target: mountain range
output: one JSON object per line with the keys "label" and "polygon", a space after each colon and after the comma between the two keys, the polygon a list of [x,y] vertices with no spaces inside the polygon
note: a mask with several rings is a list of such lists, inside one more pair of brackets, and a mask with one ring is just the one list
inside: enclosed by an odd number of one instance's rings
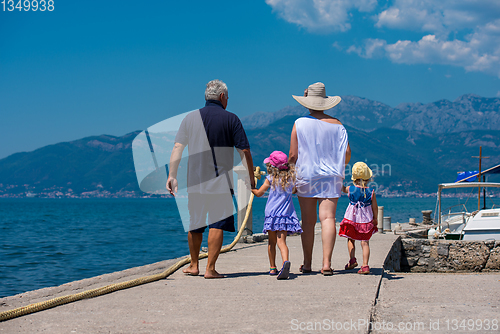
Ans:
{"label": "mountain range", "polygon": [[[334,108],[325,112],[337,118],[345,125],[368,132],[382,128],[390,128],[402,130],[439,134],[475,130],[500,130],[500,98],[484,98],[473,94],[461,95],[456,101],[440,100],[429,104],[415,103],[402,103],[394,108],[379,102],[353,96],[342,96],[342,102]],[[245,129],[262,128],[286,116],[300,116],[307,115],[308,111],[300,105],[293,107],[287,107],[274,113],[258,112],[241,119]]]}
{"label": "mountain range", "polygon": [[[342,103],[326,112],[339,119],[346,126],[352,151],[351,165],[357,161],[366,161],[376,173],[374,180],[381,190],[403,193],[408,192],[435,193],[438,183],[454,181],[458,171],[477,170],[478,160],[471,157],[479,154],[479,146],[483,146],[483,155],[491,157],[483,162],[483,169],[500,163],[500,98],[484,98],[469,93],[453,101],[442,100],[428,104],[414,103],[400,104],[394,108],[379,102],[353,96],[342,96]],[[0,160],[0,196],[30,193],[60,194],[66,196],[73,194],[141,194],[136,179],[132,155],[132,142],[140,130],[120,137],[106,135],[89,137],[78,140],[46,146],[31,152],[17,153]],[[275,112],[259,112],[241,119],[251,145],[255,165],[262,165],[263,160],[271,151],[281,150],[288,154],[291,130],[296,119],[309,113],[305,108],[298,106],[285,108]]]}

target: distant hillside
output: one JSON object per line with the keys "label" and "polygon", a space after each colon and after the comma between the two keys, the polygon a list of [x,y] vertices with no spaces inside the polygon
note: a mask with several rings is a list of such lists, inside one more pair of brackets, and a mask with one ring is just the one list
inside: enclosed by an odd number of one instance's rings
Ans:
{"label": "distant hillside", "polygon": [[402,104],[396,107],[409,115],[392,127],[398,129],[436,133],[445,133],[466,131],[474,129],[487,130],[500,130],[500,98],[483,98],[472,94],[460,96],[454,101],[442,100],[428,104]]}
{"label": "distant hillside", "polygon": [[[382,127],[388,128],[394,126],[398,121],[402,120],[410,114],[410,112],[406,112],[389,106],[379,102],[353,96],[342,96],[342,101],[333,109],[326,111],[326,113],[339,119],[345,124],[361,130],[370,131]],[[301,106],[292,107],[288,106],[274,113],[260,112],[242,118],[242,123],[246,129],[263,128],[286,116],[293,116],[297,117],[309,114],[307,109]]]}
{"label": "distant hillside", "polygon": [[89,137],[79,140],[46,146],[28,153],[17,153],[0,160],[0,193],[5,192],[15,193],[30,190],[37,193],[43,190],[62,190],[77,193],[99,189],[103,189],[113,192],[117,192],[121,190],[139,191],[136,179],[131,149],[131,142],[139,132],[134,132],[121,137],[108,136],[106,135]]}
{"label": "distant hillside", "polygon": [[[477,169],[478,161],[471,156],[478,156],[479,146],[483,146],[483,154],[491,158],[482,162],[484,167],[500,164],[500,127],[499,118],[500,98],[489,99],[471,95],[465,95],[453,102],[443,100],[429,104],[403,104],[395,108],[370,100],[349,96],[343,97],[343,102],[329,112],[343,122],[348,132],[352,153],[351,163],[364,160],[375,170],[377,184],[389,190],[435,192],[439,182],[454,182],[457,171]],[[87,192],[106,191],[111,193],[130,192],[141,194],[136,180],[131,147],[132,142],[139,131],[120,137],[101,135],[43,147],[31,152],[15,154],[0,160],[0,195],[31,192],[36,193],[58,192],[78,194]],[[256,165],[261,165],[264,158],[275,149],[288,153],[291,129],[296,118],[308,113],[304,107],[288,107],[274,113],[257,113],[243,119]]]}
{"label": "distant hillside", "polygon": [[[474,130],[500,130],[500,98],[485,98],[471,94],[460,96],[454,101],[442,100],[428,104],[414,103],[401,104],[394,108],[379,102],[353,96],[343,96],[340,104],[326,113],[337,118],[346,125],[360,130],[371,131],[381,128],[392,128],[402,130],[435,133],[447,133]],[[303,106],[288,107],[273,113],[259,112],[241,119],[246,129],[251,129],[264,127],[286,116],[301,116],[309,113]]]}

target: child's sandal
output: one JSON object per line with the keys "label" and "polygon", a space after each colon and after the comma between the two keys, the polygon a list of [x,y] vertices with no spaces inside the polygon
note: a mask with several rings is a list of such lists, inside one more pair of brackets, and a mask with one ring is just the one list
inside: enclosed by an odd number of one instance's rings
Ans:
{"label": "child's sandal", "polygon": [[358,274],[368,274],[370,273],[370,269],[369,266],[362,266],[360,270],[359,269]]}
{"label": "child's sandal", "polygon": [[269,275],[273,276],[278,275],[279,271],[278,273],[277,267],[270,267]]}
{"label": "child's sandal", "polygon": [[355,257],[349,260],[349,261],[345,266],[345,270],[349,270],[353,269],[358,266],[358,264],[356,259]]}
{"label": "child's sandal", "polygon": [[288,261],[284,261],[283,264],[282,268],[279,273],[277,277],[278,280],[281,280],[288,279],[291,263]]}

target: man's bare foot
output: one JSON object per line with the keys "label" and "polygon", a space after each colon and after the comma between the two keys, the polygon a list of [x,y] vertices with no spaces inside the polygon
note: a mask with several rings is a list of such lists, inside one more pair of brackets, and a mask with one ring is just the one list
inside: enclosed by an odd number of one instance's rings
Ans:
{"label": "man's bare foot", "polygon": [[183,273],[187,274],[188,275],[195,276],[199,275],[199,271],[198,267],[195,267],[191,265],[190,266],[184,269],[183,268]]}
{"label": "man's bare foot", "polygon": [[207,270],[204,276],[205,279],[210,279],[225,278],[225,276],[221,274],[220,274],[216,271],[215,270],[211,271]]}

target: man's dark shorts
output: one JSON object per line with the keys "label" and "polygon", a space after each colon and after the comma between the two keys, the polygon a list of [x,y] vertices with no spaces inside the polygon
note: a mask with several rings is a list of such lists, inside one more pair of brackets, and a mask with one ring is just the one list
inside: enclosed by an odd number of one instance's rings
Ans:
{"label": "man's dark shorts", "polygon": [[210,194],[188,193],[188,205],[190,217],[190,222],[191,226],[204,226],[199,228],[191,230],[191,232],[198,233],[203,233],[206,229],[207,214],[208,214],[209,222],[215,222],[208,225],[209,228],[215,228],[230,232],[235,232],[234,215],[233,213],[234,207],[231,195],[225,194]]}

